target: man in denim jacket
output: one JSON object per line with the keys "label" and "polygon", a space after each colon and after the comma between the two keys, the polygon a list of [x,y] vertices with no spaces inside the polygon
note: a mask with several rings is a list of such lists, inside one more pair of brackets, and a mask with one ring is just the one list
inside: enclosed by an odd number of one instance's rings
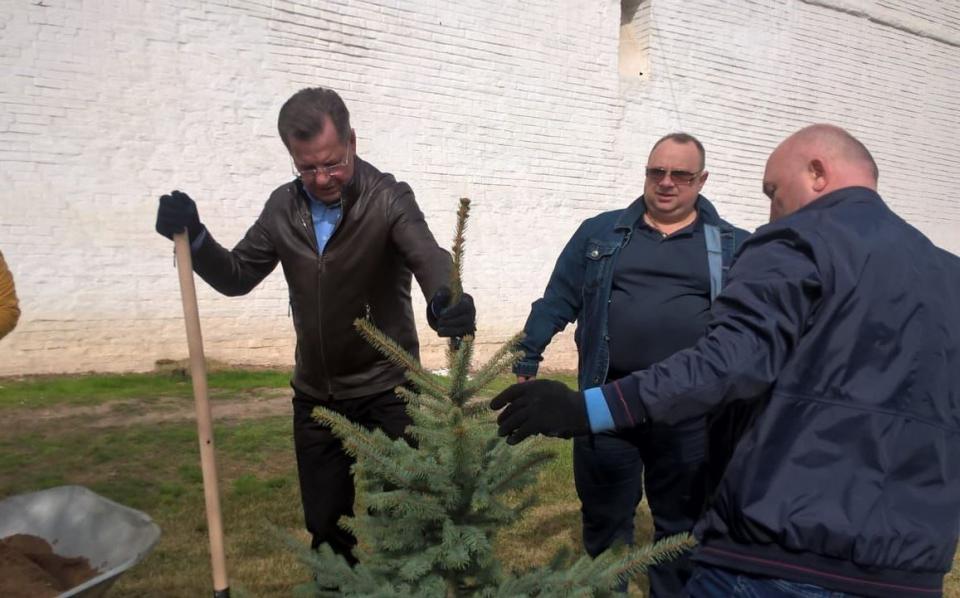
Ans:
{"label": "man in denim jacket", "polygon": [[[520,382],[535,378],[545,345],[570,322],[578,322],[575,338],[579,353],[579,387],[584,390],[647,367],[696,342],[704,333],[712,300],[718,294],[736,246],[748,233],[722,220],[708,200],[699,193],[707,179],[704,148],[696,138],[680,132],[662,137],[654,146],[647,162],[644,194],[625,209],[606,212],[584,221],[561,253],[542,299],[535,301],[525,326],[524,357],[514,368]],[[584,545],[590,556],[597,556],[616,542],[634,543],[634,513],[646,486],[657,538],[691,530],[702,510],[705,494],[706,423],[703,416],[671,426],[656,425],[574,439],[574,469],[576,486],[582,505]],[[689,576],[689,563],[682,559],[649,569],[651,596],[679,596]]]}

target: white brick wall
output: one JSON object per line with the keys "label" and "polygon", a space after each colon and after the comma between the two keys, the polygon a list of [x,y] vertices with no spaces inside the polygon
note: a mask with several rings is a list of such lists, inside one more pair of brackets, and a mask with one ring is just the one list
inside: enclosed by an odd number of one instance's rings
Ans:
{"label": "white brick wall", "polygon": [[[642,167],[653,140],[679,128],[697,135],[706,144],[711,177],[705,190],[728,218],[752,228],[766,220],[767,202],[758,189],[766,155],[786,133],[816,121],[846,125],[871,148],[881,167],[881,192],[893,207],[944,247],[960,253],[960,208],[951,196],[960,185],[958,148],[960,8],[955,2],[821,0],[641,1],[633,31],[648,51],[644,76],[620,75],[620,3],[615,1],[355,0],[110,1],[48,0],[0,4],[0,245],[15,275],[23,311],[20,327],[0,343],[0,375],[60,371],[149,369],[157,358],[183,358],[186,348],[171,244],[153,231],[157,195],[179,187],[197,199],[203,220],[222,243],[232,245],[252,222],[270,191],[289,176],[289,161],[275,133],[276,114],[284,99],[301,87],[322,84],[340,90],[351,110],[362,156],[411,183],[438,239],[449,242],[458,196],[470,196],[476,206],[469,230],[466,284],[480,307],[480,338],[493,346],[522,325],[531,301],[540,296],[558,252],[580,221],[596,212],[625,205],[640,193]],[[207,356],[235,362],[290,364],[294,342],[284,281],[278,270],[247,298],[224,298],[198,283]],[[547,365],[570,368],[573,362],[569,331],[550,347]],[[438,363],[438,344],[424,327],[428,361]]]}

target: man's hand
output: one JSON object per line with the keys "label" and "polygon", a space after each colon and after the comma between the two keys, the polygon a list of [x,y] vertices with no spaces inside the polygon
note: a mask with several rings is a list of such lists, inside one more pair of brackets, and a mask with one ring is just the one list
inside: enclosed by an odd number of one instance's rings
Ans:
{"label": "man's hand", "polygon": [[532,380],[511,386],[495,397],[490,404],[491,409],[497,410],[506,407],[498,416],[498,435],[507,437],[507,444],[516,444],[528,437],[538,433],[548,436],[566,438],[590,434],[590,427],[583,394],[572,390],[559,381],[549,380]]}
{"label": "man's hand", "polygon": [[195,202],[186,194],[175,190],[171,194],[160,196],[156,224],[156,229],[158,233],[172,240],[174,234],[182,232],[186,229],[191,243],[203,230],[203,226],[200,222]]}
{"label": "man's hand", "polygon": [[427,306],[427,315],[428,323],[437,333],[441,337],[461,337],[474,334],[476,328],[475,324],[476,312],[472,297],[466,293],[462,293],[460,301],[453,305],[449,305],[451,298],[451,290],[445,286],[437,290]]}

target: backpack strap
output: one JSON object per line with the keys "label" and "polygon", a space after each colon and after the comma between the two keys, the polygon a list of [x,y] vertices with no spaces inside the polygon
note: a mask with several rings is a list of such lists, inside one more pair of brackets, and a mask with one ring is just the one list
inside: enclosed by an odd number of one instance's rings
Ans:
{"label": "backpack strap", "polygon": [[716,225],[710,224],[704,224],[704,230],[710,281],[710,301],[712,303],[719,293],[724,281],[724,275],[728,266],[728,262],[725,258],[721,231]]}
{"label": "backpack strap", "polygon": [[721,230],[722,268],[722,285],[726,285],[728,272],[732,265],[733,259],[740,242],[742,238],[746,238],[747,235],[739,235],[735,228],[727,226]]}

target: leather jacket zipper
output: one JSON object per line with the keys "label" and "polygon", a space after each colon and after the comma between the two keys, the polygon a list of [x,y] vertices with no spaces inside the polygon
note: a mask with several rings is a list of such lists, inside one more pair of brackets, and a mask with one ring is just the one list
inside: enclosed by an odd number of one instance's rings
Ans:
{"label": "leather jacket zipper", "polygon": [[[325,267],[325,259],[326,251],[340,227],[343,219],[343,204],[341,199],[341,211],[333,230],[326,242],[322,252],[318,251],[319,260],[318,275],[318,288],[317,292],[318,298],[318,315],[322,308],[320,279],[322,278]],[[318,317],[318,330],[320,342],[320,350],[321,358],[326,376],[328,396],[332,397],[333,393],[330,373],[325,360],[324,343],[324,337],[322,333],[322,317]]]}
{"label": "leather jacket zipper", "polygon": [[321,365],[327,386],[328,397],[332,395],[332,387],[330,377],[329,369],[326,361],[324,347],[324,339],[322,329],[322,300],[321,296],[322,292],[321,280],[324,264],[323,255],[319,250],[319,246],[316,236],[315,231],[311,229],[304,217],[302,206],[297,212],[306,234],[317,257],[317,327],[319,343],[318,342]]}

